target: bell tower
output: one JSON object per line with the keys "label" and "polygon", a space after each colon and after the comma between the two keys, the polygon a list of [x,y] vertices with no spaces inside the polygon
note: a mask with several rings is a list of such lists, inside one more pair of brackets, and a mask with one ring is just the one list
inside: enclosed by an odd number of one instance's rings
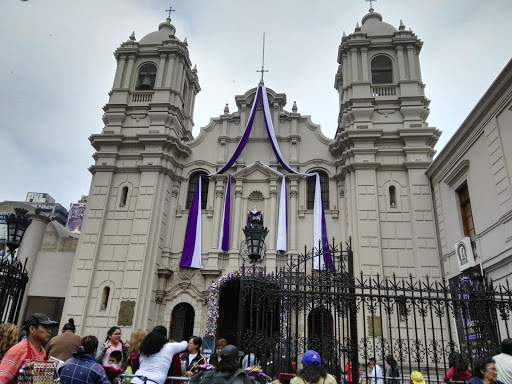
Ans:
{"label": "bell tower", "polygon": [[335,76],[334,86],[339,92],[339,111],[337,133],[330,147],[331,153],[337,157],[337,171],[340,191],[345,207],[344,232],[352,236],[355,253],[359,257],[355,267],[369,273],[390,276],[394,273],[405,276],[418,276],[422,275],[439,276],[439,261],[430,186],[425,171],[431,163],[435,152],[433,148],[440,135],[441,131],[428,126],[429,102],[424,93],[425,85],[422,80],[419,56],[423,42],[400,21],[398,29],[383,21],[382,16],[371,8],[369,12],[348,36],[344,32],[338,51],[338,70]]}
{"label": "bell tower", "polygon": [[192,67],[186,39],[182,41],[175,36],[175,28],[168,19],[155,30],[137,42],[134,33],[115,52],[117,67],[108,102],[104,107],[103,121],[105,125],[101,133],[90,135],[90,141],[96,151],[93,156],[95,163],[90,168],[92,176],[87,208],[78,245],[63,313],[64,319],[73,317],[82,334],[93,334],[103,337],[107,329],[114,324],[131,329],[151,329],[157,315],[156,291],[163,250],[168,249],[174,220],[172,216],[181,182],[184,162],[191,152],[187,143],[192,139],[193,118],[195,98],[200,89],[196,67]]}

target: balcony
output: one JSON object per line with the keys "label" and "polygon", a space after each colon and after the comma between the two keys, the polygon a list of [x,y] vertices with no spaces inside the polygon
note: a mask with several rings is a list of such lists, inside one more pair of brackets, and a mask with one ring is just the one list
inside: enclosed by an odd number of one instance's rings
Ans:
{"label": "balcony", "polygon": [[151,102],[152,100],[153,95],[154,91],[148,92],[135,91],[132,95],[132,102],[139,103],[144,103]]}
{"label": "balcony", "polygon": [[381,97],[396,96],[397,94],[397,86],[393,85],[383,85],[381,86],[371,86],[371,89],[372,97]]}

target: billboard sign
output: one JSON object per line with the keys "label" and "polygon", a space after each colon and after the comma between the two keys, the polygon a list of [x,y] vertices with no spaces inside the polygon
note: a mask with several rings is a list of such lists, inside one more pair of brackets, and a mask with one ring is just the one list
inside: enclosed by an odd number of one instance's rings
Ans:
{"label": "billboard sign", "polygon": [[86,204],[80,203],[71,204],[68,219],[66,226],[69,230],[73,231],[80,232],[85,212]]}

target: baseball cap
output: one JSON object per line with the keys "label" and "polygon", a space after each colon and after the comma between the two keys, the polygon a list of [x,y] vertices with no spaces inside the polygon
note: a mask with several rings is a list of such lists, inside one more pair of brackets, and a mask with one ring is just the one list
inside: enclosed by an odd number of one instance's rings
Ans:
{"label": "baseball cap", "polygon": [[39,324],[44,325],[54,325],[58,324],[57,322],[50,320],[48,316],[46,314],[40,313],[33,313],[26,318],[23,327],[24,329],[28,329],[31,326],[35,326]]}
{"label": "baseball cap", "polygon": [[239,351],[236,346],[232,345],[226,345],[221,351],[221,356],[228,357],[243,357],[244,355],[244,353]]}
{"label": "baseball cap", "polygon": [[319,367],[321,364],[321,360],[320,356],[316,351],[312,350],[307,350],[304,354],[302,358],[302,361],[304,365],[312,367]]}
{"label": "baseball cap", "polygon": [[417,371],[412,371],[410,377],[414,384],[425,384],[425,381],[421,372]]}

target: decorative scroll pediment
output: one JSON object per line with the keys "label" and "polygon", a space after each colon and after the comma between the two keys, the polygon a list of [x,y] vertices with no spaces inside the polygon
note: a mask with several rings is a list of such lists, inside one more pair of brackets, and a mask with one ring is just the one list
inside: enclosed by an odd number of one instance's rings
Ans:
{"label": "decorative scroll pediment", "polygon": [[275,170],[269,167],[264,165],[258,161],[236,172],[232,176],[235,180],[241,178],[246,180],[257,181],[265,181],[271,179],[277,179],[282,177],[282,174]]}

